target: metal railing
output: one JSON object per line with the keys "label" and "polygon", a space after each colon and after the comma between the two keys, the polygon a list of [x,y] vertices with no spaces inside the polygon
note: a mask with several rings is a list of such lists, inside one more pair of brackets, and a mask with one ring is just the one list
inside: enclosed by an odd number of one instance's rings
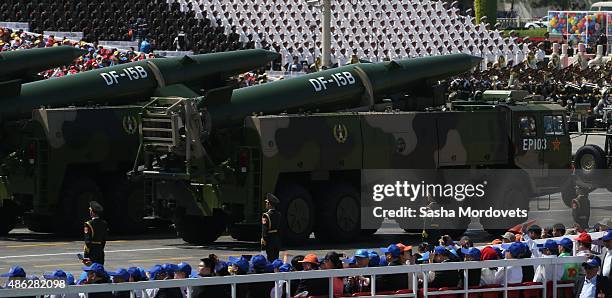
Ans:
{"label": "metal railing", "polygon": [[[333,279],[337,277],[358,276],[371,276],[371,296],[382,296],[376,293],[376,277],[381,275],[396,274],[403,274],[412,275],[411,293],[401,294],[388,294],[394,297],[416,297],[419,290],[417,286],[417,277],[422,276],[427,277],[429,272],[447,270],[463,270],[465,278],[469,269],[500,267],[544,265],[556,272],[556,266],[571,263],[582,263],[586,257],[562,257],[558,258],[540,258],[463,262],[411,265],[361,268],[328,270],[305,271],[280,273],[257,274],[234,276],[196,278],[173,280],[136,282],[130,283],[85,285],[81,286],[68,286],[64,288],[48,289],[6,289],[0,290],[0,297],[12,297],[35,296],[58,294],[131,291],[133,296],[136,291],[155,288],[167,288],[190,287],[217,285],[230,285],[232,297],[236,297],[237,284],[243,284],[265,282],[275,282],[276,288],[280,285],[280,281],[287,281],[285,290],[287,297],[291,297],[291,287],[289,281],[296,280],[319,278],[329,278],[329,297],[333,297]],[[504,282],[499,287],[482,289],[469,289],[467,277],[464,280],[463,290],[435,291],[435,295],[450,294],[462,294],[467,298],[469,293],[488,292],[503,292],[504,297],[508,297],[508,291],[532,289],[539,289],[543,291],[543,297],[547,297],[547,279],[540,284],[525,286],[508,286],[507,273]],[[557,288],[573,286],[572,284],[557,284],[557,279],[552,280],[553,298],[557,297]],[[433,291],[428,294],[428,288],[427,278],[423,278],[423,296],[434,295]],[[276,291],[275,296],[281,298],[281,293]]]}

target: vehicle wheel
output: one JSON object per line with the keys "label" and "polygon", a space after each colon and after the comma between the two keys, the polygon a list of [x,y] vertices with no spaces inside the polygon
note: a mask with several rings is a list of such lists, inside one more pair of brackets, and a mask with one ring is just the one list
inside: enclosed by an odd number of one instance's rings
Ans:
{"label": "vehicle wheel", "polygon": [[341,184],[336,186],[332,186],[331,191],[324,194],[320,201],[317,202],[320,207],[317,213],[317,221],[319,224],[315,232],[316,239],[326,242],[347,242],[356,238],[360,233],[360,215],[359,194],[350,184]]}
{"label": "vehicle wheel", "polygon": [[248,225],[234,225],[230,227],[230,233],[231,237],[239,241],[259,241],[261,238],[261,225],[254,226]]}
{"label": "vehicle wheel", "polygon": [[576,198],[577,195],[576,190],[576,185],[574,179],[573,180],[571,176],[562,187],[561,192],[561,197],[564,204],[569,208],[571,208],[572,202],[572,200]]}
{"label": "vehicle wheel", "polygon": [[[517,209],[525,210],[529,210],[529,200],[525,191],[525,185],[518,178],[509,176],[511,177],[502,177],[500,185],[493,190],[494,197],[493,210],[513,210]],[[490,230],[497,234],[500,231],[506,231],[516,225],[524,222],[528,218],[512,217],[497,217],[493,218],[479,218],[485,232]]]}
{"label": "vehicle wheel", "polygon": [[125,178],[115,178],[109,180],[104,187],[104,196],[107,207],[105,217],[108,221],[110,231],[115,234],[120,234],[124,235],[142,233],[145,229],[144,218],[145,214],[144,187],[142,183],[131,183]]}
{"label": "vehicle wheel", "polygon": [[606,168],[606,162],[605,155],[603,151],[599,146],[595,145],[585,145],[578,149],[576,153],[575,160],[576,175],[584,182],[592,182],[597,183],[598,178],[597,175],[596,170],[602,169]]}
{"label": "vehicle wheel", "polygon": [[[69,177],[65,180],[62,192],[63,218],[63,226],[54,227],[57,233],[69,235],[79,235],[83,233],[83,223],[89,219],[89,203],[92,201],[98,201],[103,207],[107,207],[102,200],[102,195],[97,185],[92,179],[85,177]],[[104,218],[104,214],[102,214],[101,218]]]}
{"label": "vehicle wheel", "polygon": [[222,234],[226,228],[225,219],[221,216],[177,216],[175,222],[176,231],[178,236],[182,238],[185,242],[196,245],[205,245],[215,242]]}
{"label": "vehicle wheel", "polygon": [[0,207],[0,236],[6,236],[15,226],[17,222],[18,218],[18,209],[13,202],[9,200],[5,200],[2,207]]}
{"label": "vehicle wheel", "polygon": [[308,240],[313,230],[314,222],[314,206],[309,192],[301,185],[290,183],[291,184],[281,185],[276,194],[280,201],[279,211],[281,212],[281,240],[283,244],[302,244]]}
{"label": "vehicle wheel", "polygon": [[527,28],[531,30],[536,29],[536,27],[532,25],[531,25]]}

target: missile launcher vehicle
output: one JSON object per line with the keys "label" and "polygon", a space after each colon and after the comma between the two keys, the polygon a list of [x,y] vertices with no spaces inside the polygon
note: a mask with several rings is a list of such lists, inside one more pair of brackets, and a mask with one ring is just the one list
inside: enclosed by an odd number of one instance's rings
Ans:
{"label": "missile launcher vehicle", "polygon": [[[233,90],[220,88],[196,98],[156,97],[142,109],[139,131],[141,146],[131,177],[144,180],[145,201],[150,202],[158,216],[174,220],[179,234],[188,243],[203,244],[215,241],[227,228],[235,239],[256,241],[259,237],[264,193],[274,193],[280,200],[282,242],[287,244],[304,242],[313,234],[322,241],[349,241],[360,235],[376,232],[376,227],[364,228],[360,225],[362,201],[362,176],[365,171],[379,169],[513,169],[523,173],[512,179],[500,192],[506,195],[502,208],[528,208],[529,197],[559,191],[559,182],[568,177],[571,146],[564,123],[564,111],[559,105],[506,101],[457,102],[450,105],[446,103],[445,89],[438,81],[468,71],[479,64],[480,58],[462,54],[397,61],[355,64],[270,83]],[[496,230],[500,225],[480,220],[486,230]],[[547,169],[559,169],[562,177],[553,177],[547,173]],[[406,231],[421,227],[412,225],[399,222]],[[468,223],[457,223],[455,230],[464,230]],[[555,126],[543,126],[553,121]]]}
{"label": "missile launcher vehicle", "polygon": [[[0,234],[5,234],[13,228],[18,217],[22,215],[28,228],[35,231],[77,234],[82,232],[82,226],[88,215],[88,202],[96,200],[105,207],[104,217],[108,220],[112,232],[134,232],[141,229],[145,210],[143,185],[128,182],[126,174],[132,168],[139,145],[139,113],[152,96],[200,96],[204,90],[226,85],[229,77],[263,66],[276,58],[278,54],[262,50],[250,50],[168,58],[157,58],[128,63],[53,79],[37,81],[19,81],[20,77],[65,63],[70,63],[75,57],[52,48],[1,54],[0,65],[11,65],[12,69],[7,84],[0,85],[2,105],[0,109],[0,196],[4,194],[0,208]],[[22,70],[11,59],[21,60],[29,55],[36,60],[21,64]],[[51,61],[51,65],[39,65],[36,61]],[[48,54],[50,59],[45,60],[42,54]],[[0,78],[9,75],[0,71]],[[76,52],[69,48],[69,54]]]}

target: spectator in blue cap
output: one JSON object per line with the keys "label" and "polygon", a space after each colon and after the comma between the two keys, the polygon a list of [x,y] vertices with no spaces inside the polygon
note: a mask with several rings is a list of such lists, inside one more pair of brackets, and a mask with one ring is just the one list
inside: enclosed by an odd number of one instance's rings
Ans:
{"label": "spectator in blue cap", "polygon": [[[438,271],[431,271],[427,277],[429,282],[429,286],[433,288],[450,287],[455,287],[458,285],[460,278],[458,270],[440,270]],[[433,263],[446,263],[451,262],[451,253],[446,247],[442,246],[438,246],[434,248]]]}
{"label": "spectator in blue cap", "polygon": [[[506,273],[508,275],[507,279],[509,284],[514,283],[521,283],[523,279],[523,271],[521,267],[510,266],[508,267],[498,267],[497,271],[495,275],[495,283],[500,284],[504,282],[505,277]],[[524,245],[518,242],[514,242],[508,246],[505,252],[505,259],[518,259],[524,252]]]}
{"label": "spectator in blue cap", "polygon": [[[386,275],[377,276],[376,285],[377,290],[384,291],[392,291],[404,289],[408,289],[408,278],[407,274],[390,274]],[[392,244],[385,248],[381,248],[381,251],[385,254],[385,258],[388,264],[387,266],[399,266],[404,265],[399,258],[402,252],[400,248],[396,244]]]}
{"label": "spectator in blue cap", "polygon": [[174,276],[175,279],[183,279],[188,278],[191,274],[192,270],[191,266],[187,263],[186,262],[182,262],[178,264],[177,264],[175,269]]}
{"label": "spectator in blue cap", "polygon": [[[164,280],[166,277],[166,273],[163,269],[161,265],[155,265],[148,270],[147,271],[148,279],[151,280]],[[146,289],[146,293],[148,297],[155,297],[159,291],[161,289],[157,288],[149,288],[151,289]]]}
{"label": "spectator in blue cap", "polygon": [[[247,275],[249,268],[249,263],[247,259],[243,256],[239,258],[235,257],[229,257],[228,264],[228,272],[232,275]],[[248,293],[248,284],[243,284],[236,285],[236,297],[247,297]]]}
{"label": "spectator in blue cap", "polygon": [[127,270],[130,275],[129,282],[147,281],[146,275],[146,271],[145,273],[144,269],[136,267],[131,267],[127,269]]}
{"label": "spectator in blue cap", "polygon": [[[129,282],[130,276],[129,272],[125,269],[124,268],[120,268],[116,271],[107,273],[112,277],[112,282],[115,283],[122,283]],[[113,298],[130,298],[131,291],[119,291],[117,292],[113,292]]]}
{"label": "spectator in blue cap", "polygon": [[[467,248],[460,248],[465,261],[480,261],[481,253],[479,249],[474,247]],[[468,286],[479,286],[481,281],[481,275],[482,273],[480,268],[476,268],[472,269],[468,269]],[[463,284],[463,275],[461,275],[461,280],[460,284]]]}
{"label": "spectator in blue cap", "polygon": [[431,256],[432,253],[428,251],[426,251],[417,259],[416,260],[416,264],[425,264],[429,263]]}
{"label": "spectator in blue cap", "polygon": [[165,273],[166,274],[166,278],[164,279],[174,279],[174,275],[177,269],[177,265],[168,263],[162,265],[162,269]]}
{"label": "spectator in blue cap", "polygon": [[[74,283],[74,276],[60,269],[57,270],[50,274],[44,274],[43,277],[47,280],[60,280],[64,281],[66,286],[69,285],[73,285]],[[70,293],[72,294],[67,294],[51,295],[50,294],[48,298],[78,298],[80,297],[78,293]]]}
{"label": "spectator in blue cap", "polygon": [[602,241],[605,248],[603,252],[602,251],[603,259],[600,274],[610,279],[612,278],[612,230],[607,230],[605,235],[598,240]]}
{"label": "spectator in blue cap", "polygon": [[[199,286],[192,289],[191,297],[196,298],[219,297],[226,297],[229,295],[231,288],[227,285],[214,285],[210,286]],[[215,269],[216,265],[220,263],[215,255],[209,255],[209,258],[202,258],[198,266],[198,277],[211,277],[215,276]],[[225,274],[229,274],[226,266],[225,270],[221,270],[220,273],[225,271]]]}
{"label": "spectator in blue cap", "polygon": [[[350,293],[365,292],[369,290],[370,284],[370,276],[363,276],[354,276],[348,277],[346,286],[345,287],[345,292]],[[370,261],[369,257],[370,255],[368,251],[364,249],[358,249],[350,260],[354,261],[354,267],[359,268],[364,268],[369,266]]]}
{"label": "spectator in blue cap", "polygon": [[[562,266],[563,270],[563,274],[561,278],[562,281],[575,281],[577,277],[577,273],[579,272],[579,264],[573,263],[567,263]],[[557,242],[558,246],[559,253],[559,257],[569,257],[573,255],[573,241],[568,238],[563,238]]]}
{"label": "spectator in blue cap", "polygon": [[601,297],[612,297],[612,284],[608,278],[598,274],[601,266],[601,261],[599,257],[595,256],[589,256],[587,260],[582,265],[585,270],[585,275],[577,280],[574,289],[574,295],[581,298],[588,297],[598,298]]}
{"label": "spectator in blue cap", "polygon": [[8,277],[7,283],[4,285],[5,288],[9,281],[17,279],[25,279],[26,277],[26,273],[24,269],[22,267],[18,266],[14,266],[9,269],[8,273],[0,275],[0,277]]}
{"label": "spectator in blue cap", "polygon": [[380,257],[378,253],[375,251],[373,250],[368,253],[369,258],[369,262],[368,267],[376,267],[380,266]]}
{"label": "spectator in blue cap", "polygon": [[[93,263],[89,266],[83,267],[83,269],[87,274],[87,278],[83,284],[105,284],[110,283],[110,279],[107,273],[102,265],[98,263]],[[112,297],[112,292],[101,292],[99,293],[92,293],[88,294],[88,297],[92,297],[96,298],[103,297]]]}
{"label": "spectator in blue cap", "polygon": [[[286,287],[287,281],[283,280],[279,280],[278,284],[274,287],[270,293],[269,297],[276,297],[276,292],[278,291],[280,295],[280,297],[284,297],[284,293],[286,292]],[[293,269],[291,265],[289,264],[283,264],[278,268],[278,272],[291,272]]]}
{"label": "spectator in blue cap", "polygon": [[[160,288],[157,293],[155,297],[183,297],[184,293],[182,292],[181,288],[176,287],[174,288]],[[159,277],[163,277],[164,280],[169,280],[174,279],[174,275],[178,267],[174,264],[166,263],[161,266],[161,271],[164,273]]]}
{"label": "spectator in blue cap", "polygon": [[[248,292],[251,297],[268,297],[275,285],[274,280],[269,282],[264,282],[252,283],[248,284]],[[267,273],[267,268],[268,262],[265,256],[261,255],[256,255],[251,258],[251,263],[253,268],[254,274]]]}
{"label": "spectator in blue cap", "polygon": [[277,259],[273,261],[271,265],[274,272],[280,272],[280,268],[283,264],[284,265],[283,261],[279,259]]}
{"label": "spectator in blue cap", "polygon": [[[552,266],[538,265],[533,278],[533,282],[542,282],[545,280],[550,281],[554,279],[560,280],[563,274],[563,266],[557,266],[557,272],[553,277],[553,270]],[[556,241],[548,238],[541,248],[543,254],[542,257],[545,258],[557,258],[558,245]]]}

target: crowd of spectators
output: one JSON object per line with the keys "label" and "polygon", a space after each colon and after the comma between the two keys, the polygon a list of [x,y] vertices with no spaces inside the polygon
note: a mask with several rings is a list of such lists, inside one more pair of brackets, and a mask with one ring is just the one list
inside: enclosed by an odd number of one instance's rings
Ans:
{"label": "crowd of spectators", "polygon": [[239,36],[233,32],[233,28],[225,28],[207,18],[197,18],[194,11],[181,11],[178,3],[173,1],[159,0],[139,0],[133,1],[101,0],[94,0],[86,2],[73,0],[69,1],[37,1],[7,0],[0,2],[0,20],[5,21],[26,22],[30,23],[30,31],[36,33],[43,33],[43,31],[60,31],[83,32],[84,40],[88,42],[95,42],[101,40],[126,41],[142,40],[146,37],[156,50],[185,50],[197,53],[219,52],[253,47],[252,43],[238,43]]}
{"label": "crowd of spectators", "polygon": [[[514,267],[497,267],[468,270],[468,286],[501,285],[507,277],[508,285],[529,282],[542,282],[546,280],[571,281],[578,282],[585,278],[589,279],[596,275],[609,276],[612,265],[612,255],[608,256],[612,247],[612,221],[608,220],[597,224],[594,231],[604,232],[604,236],[595,240],[577,224],[571,230],[560,224],[544,228],[534,224],[516,226],[488,245],[477,248],[469,237],[464,236],[457,242],[447,235],[442,236],[434,246],[425,242],[416,247],[395,243],[379,250],[358,249],[351,257],[332,251],[321,258],[315,254],[297,255],[289,260],[286,254],[283,259],[268,260],[263,255],[231,257],[226,261],[221,261],[214,253],[202,259],[195,270],[187,263],[156,265],[147,270],[138,267],[120,268],[112,272],[106,271],[103,265],[95,263],[85,267],[78,278],[60,269],[45,275],[44,279],[65,281],[67,285],[79,285],[132,282],[151,280],[161,280],[300,271],[411,265],[417,264],[483,261],[506,259],[550,258],[572,256],[587,256],[587,261],[582,264],[565,264],[554,271],[545,265]],[[135,293],[137,297],[230,297],[231,285],[225,284],[187,288],[170,288],[148,289]],[[465,281],[460,270],[431,271],[424,275],[417,275],[416,285],[422,287],[426,279],[429,288],[462,288]],[[371,276],[334,277],[332,287],[334,296],[349,296],[354,293],[369,292],[373,281]],[[274,297],[275,291],[285,293],[287,281],[238,284],[236,289],[237,297]],[[316,296],[329,294],[329,278],[291,280],[292,295]],[[376,275],[376,291],[394,291],[412,288],[412,275],[400,274]],[[34,276],[27,276],[23,268],[16,266],[2,276],[12,279],[39,279]],[[90,297],[129,297],[129,292],[91,294]],[[604,247],[602,258],[592,248]],[[535,240],[553,237],[560,240],[549,239],[537,245]],[[606,294],[612,294],[608,280],[605,287]],[[576,235],[575,242],[564,236],[571,234]]]}
{"label": "crowd of spectators", "polygon": [[41,74],[43,78],[47,78],[60,77],[85,71],[95,69],[141,60],[154,57],[153,54],[147,54],[133,50],[121,51],[114,49],[105,48],[94,43],[87,43],[83,41],[77,42],[69,40],[65,38],[55,38],[53,35],[46,37],[42,35],[27,33],[20,30],[15,31],[5,28],[0,28],[0,52],[9,51],[58,46],[62,45],[67,46],[71,46],[86,50],[88,52],[77,59],[72,64],[45,71]]}

